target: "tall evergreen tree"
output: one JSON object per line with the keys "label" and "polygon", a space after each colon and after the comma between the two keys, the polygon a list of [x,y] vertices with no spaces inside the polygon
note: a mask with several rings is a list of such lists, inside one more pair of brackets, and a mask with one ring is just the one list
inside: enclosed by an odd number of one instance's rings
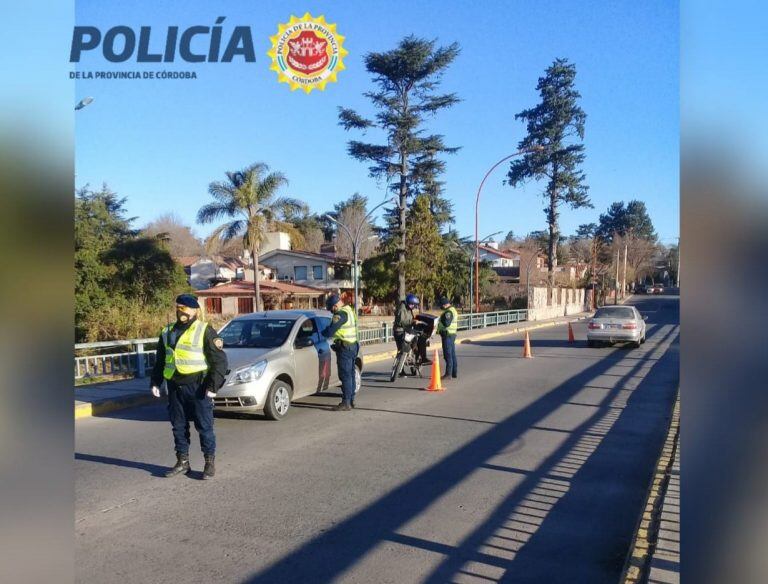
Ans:
{"label": "tall evergreen tree", "polygon": [[529,180],[547,180],[547,185],[543,194],[546,204],[545,213],[549,229],[548,250],[548,282],[551,289],[554,285],[554,269],[559,238],[559,208],[562,203],[572,208],[591,207],[585,174],[579,169],[585,158],[583,142],[586,115],[578,104],[580,94],[574,87],[576,68],[565,59],[556,59],[539,80],[536,88],[541,97],[541,102],[536,106],[516,114],[515,118],[527,121],[527,135],[519,144],[519,148],[529,151],[522,157],[512,161],[507,177],[507,183],[514,187]]}
{"label": "tall evergreen tree", "polygon": [[625,206],[624,202],[613,202],[606,212],[600,215],[597,235],[607,242],[611,244],[615,235],[622,237],[630,235],[633,237],[651,241],[655,241],[657,237],[650,217],[644,202],[637,200],[631,200]]}
{"label": "tall evergreen tree", "polygon": [[389,182],[389,188],[398,196],[397,217],[397,241],[398,297],[404,298],[406,287],[406,216],[408,197],[416,194],[418,185],[428,176],[437,176],[437,156],[444,153],[454,153],[457,149],[446,146],[441,135],[427,134],[424,127],[426,118],[457,103],[460,99],[454,94],[436,94],[442,74],[460,53],[456,42],[446,47],[435,48],[435,42],[408,36],[392,51],[368,53],[365,57],[365,67],[372,76],[376,89],[365,94],[377,111],[373,119],[369,119],[348,108],[339,108],[340,125],[347,130],[380,129],[384,135],[380,144],[355,141],[348,142],[348,152],[355,159],[369,163],[370,176]]}
{"label": "tall evergreen tree", "polygon": [[418,195],[414,201],[409,212],[409,221],[411,225],[406,237],[406,244],[409,251],[406,261],[406,283],[409,291],[416,294],[422,301],[424,307],[428,307],[431,301],[435,301],[441,292],[440,288],[446,268],[445,247],[429,205],[429,198],[425,195]]}

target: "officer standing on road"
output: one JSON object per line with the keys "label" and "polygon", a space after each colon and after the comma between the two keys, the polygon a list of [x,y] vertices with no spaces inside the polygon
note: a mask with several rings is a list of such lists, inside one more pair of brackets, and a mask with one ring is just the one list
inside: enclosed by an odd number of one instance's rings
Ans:
{"label": "officer standing on road", "polygon": [[359,352],[357,325],[357,318],[352,307],[343,303],[338,295],[334,294],[327,299],[325,307],[333,313],[332,322],[322,333],[324,337],[333,339],[333,348],[337,355],[337,361],[338,375],[341,381],[343,398],[341,402],[332,409],[336,411],[348,411],[355,407],[354,399],[356,386],[355,375],[355,360]]}
{"label": "officer standing on road", "polygon": [[190,294],[182,294],[176,298],[176,323],[164,327],[159,338],[155,364],[151,379],[151,389],[154,396],[159,397],[163,380],[167,380],[168,394],[168,411],[173,434],[177,459],[176,465],[166,472],[166,478],[190,471],[189,456],[190,438],[189,421],[193,422],[198,433],[205,462],[203,479],[211,479],[215,473],[214,463],[216,444],[214,431],[213,398],[224,382],[228,365],[226,354],[222,350],[223,342],[212,327],[197,318],[199,307],[198,299]]}
{"label": "officer standing on road", "polygon": [[449,376],[456,380],[457,376],[457,362],[455,350],[455,343],[458,327],[458,315],[457,311],[451,304],[449,298],[443,297],[439,301],[440,307],[444,310],[439,320],[437,329],[442,341],[442,348],[446,364],[444,376],[446,378]]}

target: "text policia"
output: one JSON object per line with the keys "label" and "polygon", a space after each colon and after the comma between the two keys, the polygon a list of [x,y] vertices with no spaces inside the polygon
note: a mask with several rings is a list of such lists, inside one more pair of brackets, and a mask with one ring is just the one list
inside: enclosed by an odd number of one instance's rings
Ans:
{"label": "text policia", "polygon": [[[101,46],[101,53],[107,61],[114,63],[126,62],[136,55],[135,62],[144,63],[174,62],[177,54],[182,60],[190,63],[213,62],[232,62],[236,56],[241,56],[245,62],[255,62],[255,54],[251,29],[247,26],[236,26],[228,36],[227,42],[222,42],[223,24],[226,17],[217,17],[214,26],[192,26],[180,32],[178,26],[168,26],[165,35],[165,42],[159,46],[151,26],[140,26],[138,33],[128,26],[115,26],[107,30],[103,36],[99,28],[92,26],[74,26],[70,56],[70,62],[80,62],[82,54],[94,50]],[[193,43],[200,52],[205,36],[209,36],[206,53],[194,52]],[[150,48],[150,40],[155,48]]]}

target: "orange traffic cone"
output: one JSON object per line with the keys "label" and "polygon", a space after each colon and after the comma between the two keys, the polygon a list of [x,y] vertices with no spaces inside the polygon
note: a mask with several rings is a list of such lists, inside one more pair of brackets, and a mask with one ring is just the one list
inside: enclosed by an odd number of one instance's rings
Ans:
{"label": "orange traffic cone", "polygon": [[429,391],[445,391],[441,384],[441,376],[438,352],[435,348],[434,358],[432,364],[431,376],[430,385],[424,390]]}
{"label": "orange traffic cone", "polygon": [[570,343],[574,343],[575,339],[572,327],[570,321],[568,324],[568,342]]}
{"label": "orange traffic cone", "polygon": [[533,356],[531,350],[530,340],[528,331],[526,331],[525,336],[523,352],[523,357],[526,358],[533,358]]}

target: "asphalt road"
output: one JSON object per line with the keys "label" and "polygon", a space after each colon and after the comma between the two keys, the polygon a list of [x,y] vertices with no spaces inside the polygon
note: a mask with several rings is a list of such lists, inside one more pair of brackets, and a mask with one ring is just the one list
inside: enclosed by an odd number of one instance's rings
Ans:
{"label": "asphalt road", "polygon": [[613,583],[618,580],[664,437],[679,380],[679,305],[677,296],[636,297],[632,301],[648,318],[648,342],[639,349],[586,347],[586,324],[574,325],[577,343],[567,344],[567,327],[544,328],[531,333],[534,360],[523,360],[520,334],[458,346],[459,381],[448,381],[445,393],[424,393],[427,380],[402,379],[392,385],[385,379],[390,363],[376,363],[366,372],[357,410],[345,414],[329,411],[341,394],[314,396],[299,403],[282,423],[256,417],[217,417],[217,477],[211,481],[201,481],[202,457],[194,431],[192,460],[195,477],[160,478],[174,460],[172,438],[164,407],[159,404],[80,421],[76,424],[76,566],[78,582],[176,582],[359,582],[363,583],[460,582]]}

